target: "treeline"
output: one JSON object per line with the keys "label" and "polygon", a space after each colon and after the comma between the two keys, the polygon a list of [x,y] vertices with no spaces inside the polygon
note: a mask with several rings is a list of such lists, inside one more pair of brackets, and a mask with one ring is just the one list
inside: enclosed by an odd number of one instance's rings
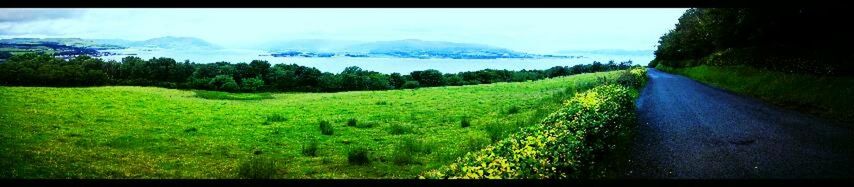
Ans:
{"label": "treeline", "polygon": [[246,63],[236,63],[220,62],[208,64],[199,64],[188,61],[178,62],[170,58],[154,58],[146,60],[136,57],[125,57],[120,62],[103,60],[86,56],[79,56],[68,60],[64,60],[41,54],[24,54],[13,56],[0,65],[0,84],[5,85],[30,86],[90,86],[113,85],[154,86],[173,88],[213,90],[233,92],[283,91],[324,92],[366,90],[382,90],[425,87],[482,84],[500,82],[518,82],[584,73],[628,69],[633,65],[631,61],[616,63],[612,61],[605,63],[595,62],[591,64],[570,66],[558,66],[545,70],[525,70],[517,71],[488,69],[484,70],[455,73],[443,73],[437,70],[414,71],[405,75],[398,73],[385,74],[354,67],[349,67],[337,74],[322,72],[316,68],[301,66],[294,64],[280,64],[272,65],[266,61],[256,60]]}
{"label": "treeline", "polygon": [[854,56],[850,51],[854,37],[847,28],[852,17],[845,11],[838,9],[799,8],[762,9],[740,8],[697,8],[687,10],[679,19],[675,29],[662,36],[655,54],[656,58],[651,62],[650,66],[661,64],[673,67],[687,67],[701,65],[748,65],[760,68],[786,72],[795,72],[819,74],[851,74],[854,66],[851,62]]}

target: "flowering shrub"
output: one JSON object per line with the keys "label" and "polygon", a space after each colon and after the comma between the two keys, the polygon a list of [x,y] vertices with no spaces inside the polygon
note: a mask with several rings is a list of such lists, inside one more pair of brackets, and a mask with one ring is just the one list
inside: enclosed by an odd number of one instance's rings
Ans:
{"label": "flowering shrub", "polygon": [[644,84],[647,80],[646,76],[647,72],[647,68],[641,67],[637,68],[634,68],[629,70],[630,73],[637,78],[639,78]]}
{"label": "flowering shrub", "polygon": [[616,82],[621,85],[634,88],[639,88],[643,87],[646,83],[646,72],[647,72],[646,68],[634,68],[623,71],[617,79]]}
{"label": "flowering shrub", "polygon": [[[625,135],[635,122],[635,111],[634,98],[638,96],[636,91],[630,88],[614,84],[596,87],[586,92],[576,94],[572,99],[565,101],[564,107],[545,118],[540,125],[529,127],[479,151],[471,152],[459,158],[453,163],[445,167],[424,173],[420,178],[446,179],[485,179],[528,178],[556,179],[573,178],[588,178],[594,175],[592,170],[604,156],[616,149],[618,137]],[[645,76],[645,69],[630,72],[634,73],[643,71]]]}

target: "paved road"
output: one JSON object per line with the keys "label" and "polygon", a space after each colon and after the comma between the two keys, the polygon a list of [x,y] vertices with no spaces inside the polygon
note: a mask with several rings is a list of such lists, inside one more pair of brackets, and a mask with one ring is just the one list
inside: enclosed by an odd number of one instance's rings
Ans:
{"label": "paved road", "polygon": [[637,102],[640,123],[637,132],[637,136],[631,151],[629,169],[625,172],[628,178],[686,178],[699,179],[722,178],[854,178],[854,131],[829,124],[808,116],[767,104],[752,98],[736,95],[732,93],[711,87],[682,76],[670,74],[651,69],[648,74],[650,81],[643,91]]}

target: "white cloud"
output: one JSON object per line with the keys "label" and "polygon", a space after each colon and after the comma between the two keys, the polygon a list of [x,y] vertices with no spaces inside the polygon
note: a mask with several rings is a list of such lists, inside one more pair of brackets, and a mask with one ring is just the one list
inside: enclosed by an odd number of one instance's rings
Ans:
{"label": "white cloud", "polygon": [[41,9],[19,8],[0,8],[0,22],[21,22],[38,20],[53,19],[71,18],[76,17],[83,13],[83,10],[59,9]]}

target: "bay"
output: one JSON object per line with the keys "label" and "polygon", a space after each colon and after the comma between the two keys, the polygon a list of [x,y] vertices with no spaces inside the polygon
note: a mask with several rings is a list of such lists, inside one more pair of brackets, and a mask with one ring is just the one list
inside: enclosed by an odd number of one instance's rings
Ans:
{"label": "bay", "polygon": [[583,56],[583,58],[526,58],[482,59],[450,59],[436,58],[428,59],[406,58],[362,57],[330,57],[326,58],[310,57],[279,57],[265,56],[270,54],[262,50],[239,49],[199,50],[183,50],[149,49],[130,48],[119,50],[106,50],[105,52],[119,53],[123,55],[101,56],[105,60],[114,60],[119,61],[126,56],[135,56],[145,59],[160,57],[172,58],[179,62],[186,60],[197,63],[212,63],[224,61],[233,63],[244,62],[250,62],[254,60],[265,60],[272,64],[296,64],[316,68],[324,72],[338,73],[351,66],[357,66],[363,69],[385,73],[398,73],[407,74],[413,71],[435,69],[445,73],[454,73],[487,69],[525,70],[544,70],[556,66],[571,66],[579,64],[589,64],[595,61],[606,63],[611,59],[617,63],[624,61],[631,60],[636,64],[645,65],[654,58],[653,54],[632,56],[620,55],[585,54],[570,54],[576,56]]}

